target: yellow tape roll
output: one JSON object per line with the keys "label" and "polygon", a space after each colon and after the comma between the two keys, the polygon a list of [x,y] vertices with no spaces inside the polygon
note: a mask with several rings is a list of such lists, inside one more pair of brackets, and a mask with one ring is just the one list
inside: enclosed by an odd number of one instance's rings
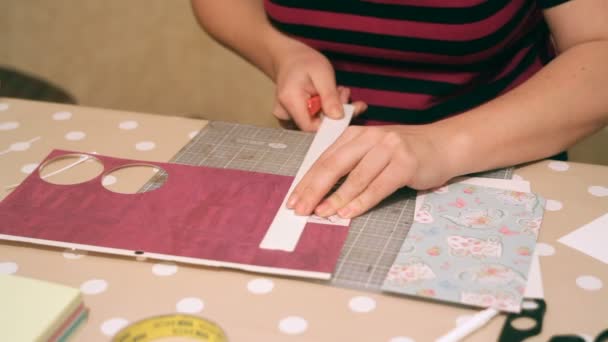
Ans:
{"label": "yellow tape roll", "polygon": [[228,342],[227,338],[223,330],[216,324],[210,321],[197,316],[178,314],[158,316],[142,320],[125,327],[114,336],[112,342],[144,342],[151,341],[162,338],[175,337],[180,337],[189,338],[201,341],[212,342]]}

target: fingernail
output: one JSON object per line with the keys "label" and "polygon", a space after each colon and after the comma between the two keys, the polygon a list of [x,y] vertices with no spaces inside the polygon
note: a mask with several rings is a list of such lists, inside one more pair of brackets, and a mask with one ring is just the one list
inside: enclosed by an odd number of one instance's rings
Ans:
{"label": "fingernail", "polygon": [[353,210],[349,207],[344,207],[340,209],[337,212],[340,217],[346,219],[350,218],[353,213]]}
{"label": "fingernail", "polygon": [[327,202],[328,201],[324,201],[315,209],[315,213],[319,216],[324,217],[328,216],[328,214],[331,208]]}
{"label": "fingernail", "polygon": [[342,108],[334,107],[331,110],[331,114],[330,116],[335,119],[339,119],[343,117],[343,113],[341,109]]}
{"label": "fingernail", "polygon": [[310,214],[310,210],[306,204],[299,204],[294,210],[295,214],[299,216],[307,216]]}
{"label": "fingernail", "polygon": [[296,194],[292,194],[288,200],[287,203],[287,208],[292,209],[294,208],[297,203],[298,199],[298,196]]}

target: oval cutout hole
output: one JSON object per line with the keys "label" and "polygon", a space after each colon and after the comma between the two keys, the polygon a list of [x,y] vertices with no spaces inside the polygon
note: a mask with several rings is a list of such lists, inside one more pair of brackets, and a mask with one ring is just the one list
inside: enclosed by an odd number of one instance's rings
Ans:
{"label": "oval cutout hole", "polygon": [[103,164],[94,156],[86,154],[68,154],[56,157],[47,161],[41,165],[38,172],[40,177],[45,181],[52,184],[61,185],[70,185],[83,183],[92,180],[102,173],[104,169]]}
{"label": "oval cutout hole", "polygon": [[532,300],[527,299],[522,302],[522,309],[533,311],[531,310],[536,310],[539,306],[536,302]]}
{"label": "oval cutout hole", "polygon": [[511,322],[511,326],[517,330],[523,331],[527,331],[532,329],[536,326],[536,322],[534,319],[527,317],[519,317],[512,321]]}
{"label": "oval cutout hole", "polygon": [[106,173],[102,178],[102,185],[108,190],[116,193],[125,194],[132,194],[153,191],[163,186],[168,178],[167,172],[163,169],[157,166],[150,164],[130,164],[112,170]]}

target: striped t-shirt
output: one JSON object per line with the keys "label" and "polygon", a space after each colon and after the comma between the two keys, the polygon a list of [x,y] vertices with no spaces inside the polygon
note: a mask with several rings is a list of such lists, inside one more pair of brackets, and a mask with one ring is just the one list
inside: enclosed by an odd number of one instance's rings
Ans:
{"label": "striped t-shirt", "polygon": [[336,72],[336,84],[350,87],[352,100],[363,100],[370,106],[360,120],[364,123],[382,122],[405,123],[426,123],[465,111],[498,96],[526,80],[555,56],[548,27],[540,10],[563,3],[567,0],[265,0],[265,7],[269,19],[276,28],[320,51],[330,60]]}

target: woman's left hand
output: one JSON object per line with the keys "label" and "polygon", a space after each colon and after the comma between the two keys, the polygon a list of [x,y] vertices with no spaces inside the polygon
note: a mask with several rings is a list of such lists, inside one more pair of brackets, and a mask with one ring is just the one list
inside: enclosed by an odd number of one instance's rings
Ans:
{"label": "woman's left hand", "polygon": [[[444,145],[437,142],[434,137],[442,137],[439,133],[435,132],[432,125],[409,126],[397,125],[393,126],[350,126],[320,157],[295,188],[286,205],[300,215],[309,215],[313,213],[325,217],[337,214],[344,218],[351,218],[362,214],[401,187],[408,186],[417,189],[428,189],[442,185],[455,175],[450,174],[449,155]],[[324,198],[339,179],[348,174],[348,176],[341,186],[328,197]]]}

